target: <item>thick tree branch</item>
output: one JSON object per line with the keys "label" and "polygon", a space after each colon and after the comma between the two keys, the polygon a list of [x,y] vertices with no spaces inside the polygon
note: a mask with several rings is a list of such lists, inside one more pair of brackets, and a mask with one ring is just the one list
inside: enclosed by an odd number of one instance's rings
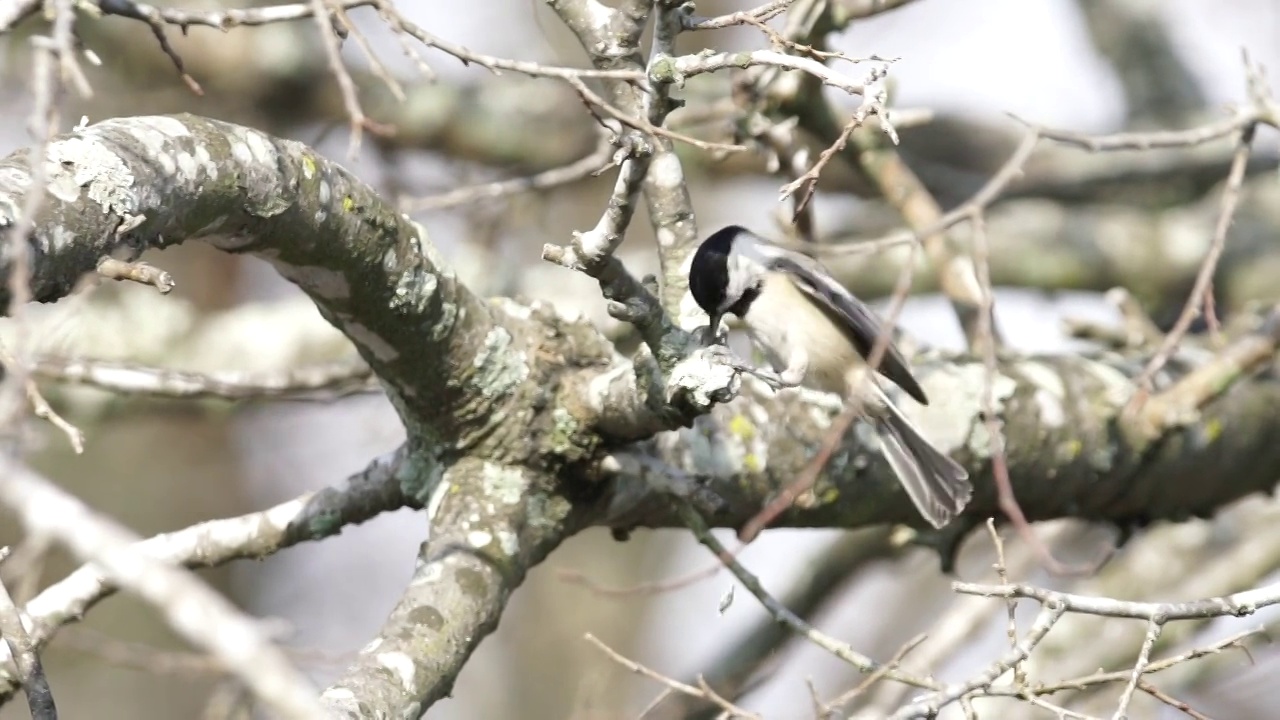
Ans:
{"label": "thick tree branch", "polygon": [[[494,409],[515,401],[530,370],[527,355],[511,331],[495,323],[487,306],[458,283],[430,244],[424,228],[388,208],[371,189],[342,168],[297,143],[276,139],[254,130],[187,115],[115,119],[55,138],[48,146],[46,199],[29,244],[34,268],[31,284],[35,299],[47,301],[61,297],[105,255],[134,260],[142,250],[198,239],[230,252],[248,252],[262,257],[314,299],[323,316],[346,334],[389,389],[403,415],[431,438],[464,446],[495,438]],[[23,151],[0,163],[0,229],[15,225],[32,171]],[[12,259],[7,257],[0,270],[5,273]],[[502,429],[521,432],[510,422]]]}
{"label": "thick tree branch", "polygon": [[[999,363],[993,389],[995,408],[1006,429],[1008,469],[1020,502],[1029,520],[1072,517],[1110,522],[1125,527],[1205,515],[1238,498],[1275,487],[1274,463],[1280,461],[1271,409],[1280,398],[1280,388],[1269,360],[1260,366],[1219,368],[1224,393],[1165,428],[1157,441],[1120,441],[1117,425],[1145,356],[1122,357],[1111,355],[1005,358]],[[674,467],[704,492],[699,510],[715,526],[739,527],[805,467],[840,408],[833,397],[802,390],[772,395],[751,379],[742,397],[698,420],[692,428],[670,433],[634,449],[661,462],[635,465],[612,485],[601,521],[618,528],[679,526],[680,520],[657,487],[671,487],[660,480],[665,467]],[[974,476],[976,491],[965,518],[935,537],[946,564],[955,542],[983,517],[1000,516],[990,475],[990,449],[982,414],[983,363],[970,359],[933,355],[914,363],[933,404],[905,409],[939,446],[963,462]],[[780,525],[851,528],[886,522],[923,525],[863,428],[854,426],[812,492],[781,518]],[[1177,379],[1212,364],[1213,353],[1189,348],[1165,372],[1156,393],[1177,387]],[[1250,333],[1235,342],[1253,347],[1261,337]],[[1203,483],[1207,472],[1219,481]]]}
{"label": "thick tree branch", "polygon": [[526,573],[582,524],[583,508],[557,492],[552,478],[525,469],[469,459],[448,467],[427,508],[431,525],[429,540],[422,545],[413,579],[376,638],[362,649],[353,666],[321,696],[331,709],[354,720],[372,717],[416,717],[450,692],[457,675],[481,640],[495,629],[511,593],[523,580]]}

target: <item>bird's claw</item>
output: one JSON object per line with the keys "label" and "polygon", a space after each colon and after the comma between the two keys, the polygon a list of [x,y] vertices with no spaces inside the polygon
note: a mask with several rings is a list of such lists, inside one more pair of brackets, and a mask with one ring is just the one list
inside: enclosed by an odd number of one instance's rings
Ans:
{"label": "bird's claw", "polygon": [[792,387],[793,385],[785,381],[781,376],[774,372],[762,370],[754,368],[739,368],[751,374],[771,388],[775,392]]}

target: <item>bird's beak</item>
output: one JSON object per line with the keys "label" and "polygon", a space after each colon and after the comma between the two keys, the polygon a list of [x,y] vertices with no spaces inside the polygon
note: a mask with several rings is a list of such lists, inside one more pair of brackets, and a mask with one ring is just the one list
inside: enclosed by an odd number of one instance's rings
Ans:
{"label": "bird's beak", "polygon": [[710,322],[707,328],[704,338],[704,344],[709,345],[714,344],[717,338],[719,328],[723,315],[719,313],[710,314]]}

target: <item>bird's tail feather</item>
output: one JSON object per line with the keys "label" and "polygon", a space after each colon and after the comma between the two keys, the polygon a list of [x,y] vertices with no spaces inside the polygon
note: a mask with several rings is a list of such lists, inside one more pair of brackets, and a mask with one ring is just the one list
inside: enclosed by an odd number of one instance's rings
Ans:
{"label": "bird's tail feather", "polygon": [[884,411],[876,414],[875,424],[886,458],[897,477],[923,517],[936,528],[942,528],[964,509],[972,495],[972,486],[964,468],[930,444],[887,398],[883,398]]}

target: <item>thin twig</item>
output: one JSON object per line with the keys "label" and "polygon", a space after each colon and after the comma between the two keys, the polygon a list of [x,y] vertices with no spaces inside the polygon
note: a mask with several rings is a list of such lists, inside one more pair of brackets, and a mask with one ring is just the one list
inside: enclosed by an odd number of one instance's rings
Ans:
{"label": "thin twig", "polygon": [[[841,642],[818,630],[784,606],[765,590],[759,579],[728,553],[725,547],[714,537],[705,521],[694,507],[684,498],[673,497],[678,514],[700,542],[719,558],[744,587],[758,600],[775,620],[802,637],[866,674],[883,669],[883,665],[856,651],[846,643]],[[884,669],[883,677],[926,689],[937,689],[937,683],[892,669]]]}
{"label": "thin twig", "polygon": [[[1221,209],[1210,245],[1183,310],[1158,349],[1135,381],[1137,390],[1124,412],[1131,417],[1143,409],[1155,375],[1166,363],[1204,306],[1218,262],[1224,250],[1228,232],[1235,215],[1256,125],[1249,125],[1240,132],[1237,146],[1223,192]],[[1166,426],[1162,403],[1155,398],[1142,414],[1141,420],[1148,432],[1158,432]]]}
{"label": "thin twig", "polygon": [[588,632],[583,638],[607,655],[610,659],[632,672],[655,681],[676,692],[712,702],[733,717],[761,720],[760,716],[737,707],[717,694],[703,683],[701,687],[691,686],[653,670],[620,654]]}
{"label": "thin twig", "polygon": [[109,361],[41,356],[34,360],[33,373],[39,377],[65,383],[88,385],[122,394],[157,398],[186,399],[212,398],[230,400],[273,399],[334,399],[361,392],[375,392],[380,388],[367,365],[359,360],[342,361],[269,372],[190,372]]}
{"label": "thin twig", "polygon": [[411,213],[429,210],[438,210],[478,202],[497,199],[519,193],[547,190],[552,188],[571,184],[589,177],[597,177],[612,166],[615,149],[608,136],[602,135],[596,149],[588,155],[565,166],[549,169],[533,175],[457,188],[445,193],[402,202],[404,210]]}
{"label": "thin twig", "polygon": [[119,524],[97,514],[65,491],[9,458],[0,458],[0,502],[14,510],[28,529],[56,538],[80,558],[97,564],[112,580],[155,606],[178,634],[215,656],[257,694],[262,701],[282,717],[309,720],[325,716],[312,685],[264,635],[257,622],[249,618],[191,573],[156,560],[132,547],[136,538]]}
{"label": "thin twig", "polygon": [[162,294],[168,294],[176,286],[171,274],[144,261],[129,262],[107,257],[99,260],[97,267],[98,274],[106,279],[129,281],[153,287]]}
{"label": "thin twig", "polygon": [[1131,676],[1119,699],[1117,707],[1111,720],[1124,720],[1128,715],[1128,709],[1139,683],[1149,664],[1151,652],[1163,629],[1164,625],[1163,617],[1155,616],[1148,622],[1148,629],[1134,666],[1131,672]]}
{"label": "thin twig", "polygon": [[[57,720],[56,704],[39,656],[24,626],[19,610],[4,583],[0,579],[0,637],[7,645],[19,671],[32,720]],[[0,547],[0,563],[10,552],[7,547]]]}

